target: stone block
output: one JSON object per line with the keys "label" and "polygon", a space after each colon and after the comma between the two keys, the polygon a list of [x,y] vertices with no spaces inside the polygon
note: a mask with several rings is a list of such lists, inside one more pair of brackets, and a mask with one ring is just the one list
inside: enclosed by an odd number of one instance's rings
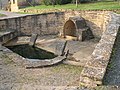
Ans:
{"label": "stone block", "polygon": [[86,66],[87,66],[90,67],[88,66],[92,67],[105,68],[106,68],[108,64],[108,60],[104,60],[103,57],[98,57],[98,58],[90,60],[87,64]]}
{"label": "stone block", "polygon": [[34,46],[38,36],[37,34],[32,34],[29,44],[29,45]]}
{"label": "stone block", "polygon": [[99,80],[97,81],[101,80],[100,81],[103,79],[106,69],[107,68],[102,68],[92,67],[85,67],[82,72],[81,75],[87,77],[88,77],[94,80]]}
{"label": "stone block", "polygon": [[91,88],[92,87],[93,88],[97,86],[97,85],[101,85],[102,83],[102,81],[93,80],[93,79],[86,77],[80,76],[80,84],[81,86],[90,87]]}
{"label": "stone block", "polygon": [[64,41],[57,41],[57,45],[56,46],[55,51],[57,55],[62,55],[66,53],[64,52],[67,44],[67,41],[63,40]]}

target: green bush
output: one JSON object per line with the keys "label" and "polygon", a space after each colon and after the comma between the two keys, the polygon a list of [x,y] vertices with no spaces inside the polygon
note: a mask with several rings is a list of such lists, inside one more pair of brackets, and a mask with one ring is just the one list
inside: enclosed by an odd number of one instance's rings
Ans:
{"label": "green bush", "polygon": [[71,0],[61,0],[61,3],[64,4],[71,3],[73,1]]}
{"label": "green bush", "polygon": [[43,0],[42,3],[43,4],[48,6],[49,4],[50,6],[50,0]]}
{"label": "green bush", "polygon": [[[98,0],[78,0],[78,3],[86,3],[96,1]],[[72,3],[76,3],[76,0],[72,0]]]}
{"label": "green bush", "polygon": [[71,3],[72,0],[44,0],[41,2],[45,5],[54,5],[52,4],[56,5],[60,5],[64,4]]}

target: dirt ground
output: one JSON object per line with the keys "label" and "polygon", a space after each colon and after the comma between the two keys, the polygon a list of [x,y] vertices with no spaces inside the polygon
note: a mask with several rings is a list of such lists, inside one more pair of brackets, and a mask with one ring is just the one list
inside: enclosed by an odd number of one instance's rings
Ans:
{"label": "dirt ground", "polygon": [[[67,65],[63,64],[59,64],[54,66],[41,68],[35,68],[27,69],[18,65],[15,63],[2,52],[0,52],[0,85],[7,85],[5,84],[9,85],[13,84],[13,87],[15,87],[14,85],[18,84],[22,86],[21,87],[24,85],[31,85],[35,86],[33,85],[46,86],[79,86],[79,78],[82,68],[82,67]],[[5,89],[8,90],[12,90],[10,89]],[[15,90],[20,90],[18,89],[17,89]]]}

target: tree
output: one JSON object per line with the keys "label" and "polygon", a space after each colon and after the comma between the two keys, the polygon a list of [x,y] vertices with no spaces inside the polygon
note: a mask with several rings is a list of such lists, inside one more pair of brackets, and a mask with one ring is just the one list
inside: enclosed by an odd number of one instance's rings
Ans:
{"label": "tree", "polygon": [[52,5],[55,7],[55,0],[51,0]]}
{"label": "tree", "polygon": [[76,0],[76,7],[78,7],[78,0]]}
{"label": "tree", "polygon": [[2,6],[2,1],[0,0],[0,7],[2,10],[3,6],[2,8],[3,4]]}
{"label": "tree", "polygon": [[26,0],[27,3],[31,6],[35,7],[35,0]]}
{"label": "tree", "polygon": [[72,0],[72,3],[76,4],[76,7],[78,7],[78,2],[81,0]]}

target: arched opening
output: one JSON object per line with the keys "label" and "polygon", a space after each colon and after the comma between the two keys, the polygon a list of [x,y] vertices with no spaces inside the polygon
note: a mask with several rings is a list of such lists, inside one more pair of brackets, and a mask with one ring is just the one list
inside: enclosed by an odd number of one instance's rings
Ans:
{"label": "arched opening", "polygon": [[71,20],[69,20],[65,23],[63,31],[64,29],[63,33],[64,31],[64,37],[69,36],[76,37],[76,27],[73,21]]}

